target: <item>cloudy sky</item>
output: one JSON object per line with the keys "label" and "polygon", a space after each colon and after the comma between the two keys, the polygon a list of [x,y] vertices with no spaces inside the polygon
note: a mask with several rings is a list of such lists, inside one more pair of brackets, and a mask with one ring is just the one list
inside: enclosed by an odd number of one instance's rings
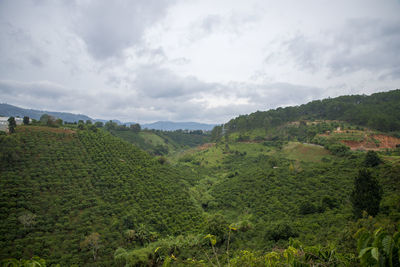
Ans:
{"label": "cloudy sky", "polygon": [[237,115],[284,106],[302,104],[311,100],[348,94],[368,94],[400,88],[400,0],[282,0],[278,1],[256,0],[177,0],[173,1],[151,0],[75,0],[46,1],[40,0],[0,0],[0,102],[35,109],[81,113],[97,118],[144,122],[163,120],[222,123]]}

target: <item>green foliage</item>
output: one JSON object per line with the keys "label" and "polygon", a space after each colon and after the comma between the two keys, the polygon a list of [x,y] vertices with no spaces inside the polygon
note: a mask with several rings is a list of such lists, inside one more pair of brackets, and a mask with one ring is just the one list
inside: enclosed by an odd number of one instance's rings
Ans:
{"label": "green foliage", "polygon": [[[378,154],[350,151],[341,141],[361,141],[365,133],[346,130],[361,127],[333,120],[337,118],[353,123],[353,111],[349,111],[357,98],[359,112],[369,112],[366,107],[381,110],[382,95],[374,95],[375,104],[363,96],[317,101],[298,107],[283,108],[241,116],[212,130],[211,137],[217,142],[186,150],[210,141],[210,136],[200,131],[176,131],[172,132],[141,130],[138,126],[128,127],[109,121],[102,130],[100,124],[82,123],[64,126],[71,129],[34,126],[17,127],[15,135],[0,135],[0,259],[12,258],[30,258],[32,254],[45,258],[47,264],[90,266],[187,266],[356,266],[356,244],[352,236],[365,223],[370,239],[362,238],[359,253],[361,264],[389,264],[398,253],[397,236],[389,234],[400,219],[400,168],[396,152],[388,151]],[[357,121],[358,125],[387,128],[390,123],[385,119],[382,123],[365,117],[365,121]],[[352,222],[352,204],[357,217],[365,210],[376,217]],[[368,230],[382,226],[387,230],[374,235]],[[372,167],[369,171],[357,170],[365,166]],[[394,100],[398,92],[389,92]],[[391,112],[398,107],[389,104]],[[330,121],[314,121],[317,117]],[[334,132],[339,127],[347,131]]]}
{"label": "green foliage", "polygon": [[304,201],[304,202],[300,204],[299,210],[300,214],[304,215],[317,213],[322,212],[324,211],[322,207],[320,206],[318,206],[313,203],[309,201]]}
{"label": "green foliage", "polygon": [[399,252],[400,250],[400,232],[397,232],[392,235],[380,228],[372,232],[369,231],[364,228],[362,228],[356,233],[355,237],[357,238],[357,245],[358,257],[359,257],[361,266],[388,266],[392,267],[395,266],[399,266],[400,262]]}
{"label": "green foliage", "polygon": [[109,129],[110,133],[115,136],[120,138],[133,144],[144,150],[145,150],[154,155],[164,155],[190,147],[194,147],[205,143],[209,141],[209,136],[198,131],[184,131],[180,130],[174,131],[147,130],[139,131],[134,131],[126,129],[120,129],[117,128],[113,129]]}
{"label": "green foliage", "polygon": [[[75,264],[83,266],[93,262],[93,249],[80,248],[80,243],[93,233],[99,233],[101,244],[97,250],[96,261],[100,265],[110,266],[114,249],[127,243],[123,233],[130,228],[139,234],[142,224],[147,229],[143,238],[143,245],[156,240],[159,236],[174,235],[198,229],[202,218],[200,210],[190,198],[184,176],[180,170],[167,164],[162,165],[143,151],[101,130],[94,132],[89,130],[75,131],[49,127],[27,126],[18,128],[16,134],[0,137],[0,259],[29,257],[35,255],[45,258],[49,265],[58,263],[64,266]],[[129,246],[141,246],[141,239],[136,237]],[[22,215],[35,214],[34,220],[23,220]]]}
{"label": "green foliage", "polygon": [[16,124],[15,118],[13,117],[9,117],[8,120],[8,125],[9,133],[11,134],[15,133],[15,129],[17,125]]}
{"label": "green foliage", "polygon": [[291,226],[288,222],[276,222],[266,233],[266,237],[265,235],[266,240],[273,240],[276,242],[280,240],[289,240],[289,238],[294,237],[298,237],[298,231]]}
{"label": "green foliage", "polygon": [[[293,107],[279,108],[263,112],[259,111],[248,115],[243,115],[231,120],[223,126],[228,133],[245,131],[251,129],[261,128],[266,129],[277,127],[289,122],[304,120],[317,120],[317,119],[345,121],[357,125],[370,127],[382,131],[388,132],[400,130],[400,118],[395,114],[400,114],[400,90],[394,90],[392,91],[372,94],[371,96],[361,95],[343,96],[339,97],[313,101],[307,104]],[[296,130],[298,136],[302,136],[302,139],[312,138],[315,132],[311,131],[307,133],[302,131],[301,127]],[[221,128],[215,129],[215,133],[221,133],[222,126],[217,126]]]}
{"label": "green foliage", "polygon": [[223,126],[215,126],[211,132],[211,140],[216,141],[220,141],[223,135]]}
{"label": "green foliage", "polygon": [[228,229],[229,224],[224,216],[220,214],[214,214],[207,218],[206,227],[206,228],[205,232],[212,235],[219,244],[223,242],[224,242],[227,237],[228,232],[229,228]]}
{"label": "green foliage", "polygon": [[63,121],[61,119],[57,119],[54,117],[47,114],[43,114],[40,118],[40,123],[43,125],[51,127],[57,127],[62,125]]}
{"label": "green foliage", "polygon": [[355,217],[360,218],[364,210],[369,214],[373,216],[377,215],[379,211],[379,207],[382,196],[382,189],[377,180],[372,176],[370,171],[366,169],[361,169],[358,174],[354,181],[354,188],[351,194],[351,201],[353,205],[353,212]]}
{"label": "green foliage", "polygon": [[329,145],[325,145],[325,148],[331,152],[333,154],[339,156],[345,156],[349,154],[349,152],[350,148],[348,146],[341,144],[327,144]]}
{"label": "green foliage", "polygon": [[118,125],[116,124],[118,123],[111,121],[113,120],[108,120],[110,121],[106,122],[104,126],[107,131],[108,129],[108,131],[116,129]]}
{"label": "green foliage", "polygon": [[378,155],[375,151],[369,150],[366,154],[364,162],[365,167],[374,167],[379,165],[382,161]]}
{"label": "green foliage", "polygon": [[39,257],[35,256],[28,260],[23,259],[19,260],[17,260],[12,258],[10,259],[6,259],[1,261],[1,266],[4,267],[46,267],[46,261]]}
{"label": "green foliage", "polygon": [[104,126],[103,122],[95,122],[94,125],[98,128],[102,128]]}
{"label": "green foliage", "polygon": [[23,124],[25,125],[29,125],[30,121],[30,118],[28,116],[24,116],[23,119]]}
{"label": "green foliage", "polygon": [[141,131],[141,127],[140,124],[131,124],[130,126],[130,130],[134,132],[135,133],[139,133]]}
{"label": "green foliage", "polygon": [[264,254],[243,250],[238,253],[231,261],[232,266],[251,266],[282,267],[287,266],[296,267],[303,266],[301,267],[324,266],[351,266],[355,264],[354,256],[350,254],[344,254],[338,253],[334,247],[309,246],[303,247],[301,243],[291,240],[292,245],[288,246],[286,249],[282,250],[271,251]]}

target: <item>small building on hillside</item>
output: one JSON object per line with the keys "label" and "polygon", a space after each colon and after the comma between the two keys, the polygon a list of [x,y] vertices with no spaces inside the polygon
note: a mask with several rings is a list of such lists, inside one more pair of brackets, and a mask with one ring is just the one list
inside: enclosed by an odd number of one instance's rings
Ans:
{"label": "small building on hillside", "polygon": [[[8,131],[8,123],[9,125],[8,121],[9,117],[0,117],[0,131]],[[16,117],[15,120],[17,125],[22,125],[23,123],[23,118]]]}

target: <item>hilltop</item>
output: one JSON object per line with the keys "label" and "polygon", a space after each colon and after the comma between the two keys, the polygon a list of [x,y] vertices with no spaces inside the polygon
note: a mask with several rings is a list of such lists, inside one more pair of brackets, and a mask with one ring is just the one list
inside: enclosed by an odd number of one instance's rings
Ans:
{"label": "hilltop", "polygon": [[[387,92],[376,93],[369,96],[365,95],[339,96],[339,97],[313,101],[299,106],[294,106],[274,109],[266,111],[259,111],[247,115],[243,115],[233,119],[222,126],[227,133],[238,132],[254,129],[262,129],[266,130],[278,127],[286,123],[304,120],[309,121],[321,120],[340,121],[350,123],[353,125],[367,127],[385,132],[395,132],[400,130],[400,117],[397,115],[400,114],[400,89]],[[216,135],[221,134],[221,129],[213,128]]]}

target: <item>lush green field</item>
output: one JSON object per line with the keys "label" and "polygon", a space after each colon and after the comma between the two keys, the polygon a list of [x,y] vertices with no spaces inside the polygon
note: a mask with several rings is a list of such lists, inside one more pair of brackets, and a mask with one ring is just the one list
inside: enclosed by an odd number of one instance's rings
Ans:
{"label": "lush green field", "polygon": [[[124,232],[129,229],[135,230],[142,229],[147,235],[143,241],[148,243],[151,235],[158,236],[175,235],[196,229],[199,225],[202,217],[201,212],[194,204],[189,196],[184,177],[178,169],[160,163],[137,148],[102,131],[75,131],[44,127],[27,126],[18,128],[17,133],[9,136],[1,136],[1,174],[0,185],[1,189],[0,202],[1,217],[0,238],[0,257],[28,258],[35,254],[47,259],[48,263],[89,265],[93,261],[91,249],[79,246],[91,233],[99,233],[101,245],[97,253],[97,262],[107,265],[112,265],[114,252],[117,247],[127,245]],[[30,215],[34,217],[32,223],[23,223],[23,218]]]}
{"label": "lush green field", "polygon": [[[234,119],[225,125],[215,127],[210,136],[199,132],[173,132],[151,131],[122,127],[110,123],[102,128],[89,124],[68,125],[64,128],[36,126],[18,126],[15,134],[0,134],[0,261],[7,258],[30,259],[35,255],[45,259],[48,265],[111,266],[356,266],[395,266],[399,263],[400,240],[400,149],[397,142],[398,119],[391,115],[397,108],[398,90],[384,94],[377,94],[372,97],[356,96],[313,102],[306,105],[255,113]],[[386,116],[382,123],[376,119]],[[366,152],[364,148],[378,150]],[[361,144],[363,149],[354,149]],[[337,117],[346,119],[340,122]]]}
{"label": "lush green field", "polygon": [[110,131],[111,134],[124,140],[129,142],[150,153],[156,155],[165,155],[171,153],[176,153],[189,148],[204,144],[204,143],[209,142],[209,135],[201,133],[194,132],[174,131],[165,131],[147,130],[143,130],[137,133],[129,130],[119,130],[115,129]]}

